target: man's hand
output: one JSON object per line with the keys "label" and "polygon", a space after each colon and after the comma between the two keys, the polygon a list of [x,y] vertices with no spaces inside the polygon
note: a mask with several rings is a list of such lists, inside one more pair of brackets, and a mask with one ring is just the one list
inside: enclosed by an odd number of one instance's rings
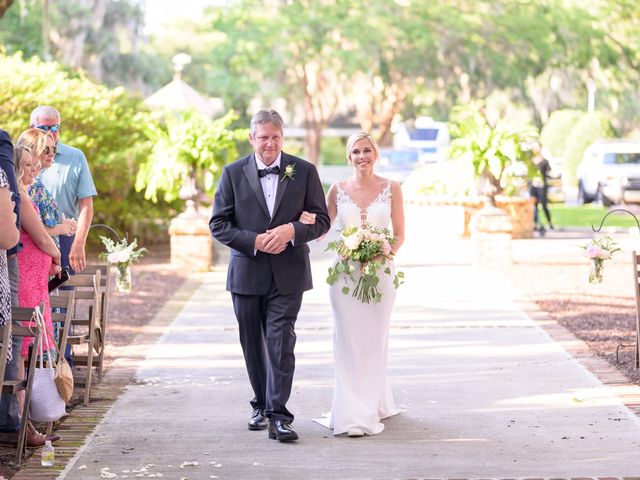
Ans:
{"label": "man's hand", "polygon": [[286,243],[281,246],[281,248],[269,248],[265,245],[269,235],[268,233],[257,234],[256,240],[254,245],[254,249],[265,253],[273,254],[277,254],[282,252],[286,247]]}
{"label": "man's hand", "polygon": [[70,250],[69,256],[69,260],[70,264],[74,271],[81,272],[86,266],[86,262],[84,245],[80,244],[77,237],[73,243]]}
{"label": "man's hand", "polygon": [[267,230],[265,234],[260,234],[265,236],[262,241],[263,251],[267,253],[276,254],[280,253],[285,250],[287,243],[291,241],[294,238],[295,232],[293,225],[289,224],[284,224],[273,229]]}

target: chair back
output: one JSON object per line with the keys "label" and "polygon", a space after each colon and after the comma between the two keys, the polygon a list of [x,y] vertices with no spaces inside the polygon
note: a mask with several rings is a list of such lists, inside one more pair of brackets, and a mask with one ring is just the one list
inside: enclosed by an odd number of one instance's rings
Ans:
{"label": "chair back", "polygon": [[636,328],[635,351],[635,367],[636,369],[640,368],[640,273],[639,269],[640,261],[640,255],[635,251],[632,252],[632,257],[634,276],[634,285],[636,304]]}
{"label": "chair back", "polygon": [[[70,326],[72,323],[74,309],[75,295],[75,290],[58,290],[56,295],[50,295],[49,299],[52,310],[52,323],[60,325],[58,344],[59,358],[64,356],[67,344]],[[63,308],[63,312],[55,311]]]}

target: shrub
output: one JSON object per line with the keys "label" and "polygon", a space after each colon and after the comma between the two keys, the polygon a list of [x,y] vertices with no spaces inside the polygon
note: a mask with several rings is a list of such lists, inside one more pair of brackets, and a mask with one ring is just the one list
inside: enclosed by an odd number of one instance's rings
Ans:
{"label": "shrub", "polygon": [[448,203],[454,203],[468,197],[474,193],[474,180],[473,167],[466,162],[458,160],[449,160],[431,164],[427,164],[417,169],[408,176],[403,183],[403,193],[409,201],[428,199],[435,202]]}
{"label": "shrub", "polygon": [[[35,57],[25,62],[20,54],[8,56],[0,54],[0,126],[8,131],[14,140],[28,126],[30,113],[37,105],[52,105],[60,111],[62,118],[61,141],[82,150],[87,157],[98,193],[94,201],[94,223],[104,223],[145,243],[158,238],[178,205],[165,202],[152,205],[132,187],[141,162],[145,160],[152,148],[152,144],[146,132],[147,125],[153,121],[151,115],[146,110],[140,98],[129,95],[121,88],[112,89],[93,83],[82,75],[67,72],[58,63],[41,61]],[[90,235],[91,242],[97,240],[97,235]]]}
{"label": "shrub", "polygon": [[[247,138],[247,129],[230,129],[229,125],[237,118],[233,112],[213,121],[209,118],[195,111],[186,111],[181,113],[167,112],[161,125],[150,124],[149,134],[153,141],[153,146],[146,161],[141,166],[137,176],[135,186],[138,191],[144,191],[145,197],[157,204],[159,196],[167,202],[175,201],[179,196],[197,199],[203,192],[206,199],[213,197],[215,183],[224,165],[238,156],[236,142]],[[180,191],[186,186],[191,191]]]}
{"label": "shrub", "polygon": [[610,122],[607,116],[601,113],[594,113],[590,114],[584,114],[578,121],[567,138],[564,156],[564,176],[567,180],[567,184],[577,184],[576,171],[586,149],[590,144],[599,139],[604,139],[613,135],[613,130]]}
{"label": "shrub", "polygon": [[522,188],[522,182],[529,178],[534,170],[529,147],[537,136],[532,127],[515,125],[505,121],[498,121],[495,126],[490,125],[484,115],[482,105],[455,106],[452,112],[451,133],[456,138],[451,142],[450,153],[451,158],[464,162],[471,166],[477,182],[477,187],[480,194],[487,197],[493,205],[497,194],[505,193],[510,196],[519,193]]}
{"label": "shrub", "polygon": [[551,114],[548,121],[542,129],[540,137],[541,144],[550,152],[553,157],[564,157],[567,140],[572,130],[581,117],[585,114],[583,111],[567,109],[555,111]]}

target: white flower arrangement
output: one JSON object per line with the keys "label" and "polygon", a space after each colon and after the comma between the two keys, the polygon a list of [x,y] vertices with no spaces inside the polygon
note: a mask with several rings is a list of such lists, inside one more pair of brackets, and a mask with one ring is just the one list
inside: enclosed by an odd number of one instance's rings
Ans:
{"label": "white flower arrangement", "polygon": [[100,258],[109,262],[115,265],[117,270],[116,281],[116,287],[119,292],[129,292],[131,285],[131,280],[129,266],[140,258],[147,249],[137,247],[137,239],[135,239],[129,244],[126,238],[120,240],[116,243],[108,237],[100,236],[102,242],[106,248],[106,252],[100,253]]}

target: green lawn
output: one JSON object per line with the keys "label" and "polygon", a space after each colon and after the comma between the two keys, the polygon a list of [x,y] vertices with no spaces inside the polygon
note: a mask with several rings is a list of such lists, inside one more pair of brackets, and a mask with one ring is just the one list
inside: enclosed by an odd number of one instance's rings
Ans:
{"label": "green lawn", "polygon": [[[593,225],[597,227],[608,210],[607,208],[595,205],[586,205],[582,206],[555,204],[550,204],[550,209],[554,225],[560,227],[589,227]],[[622,212],[611,214],[606,221],[605,226],[624,227],[629,227],[636,226],[634,219],[628,214]],[[543,219],[546,220],[543,214]]]}

